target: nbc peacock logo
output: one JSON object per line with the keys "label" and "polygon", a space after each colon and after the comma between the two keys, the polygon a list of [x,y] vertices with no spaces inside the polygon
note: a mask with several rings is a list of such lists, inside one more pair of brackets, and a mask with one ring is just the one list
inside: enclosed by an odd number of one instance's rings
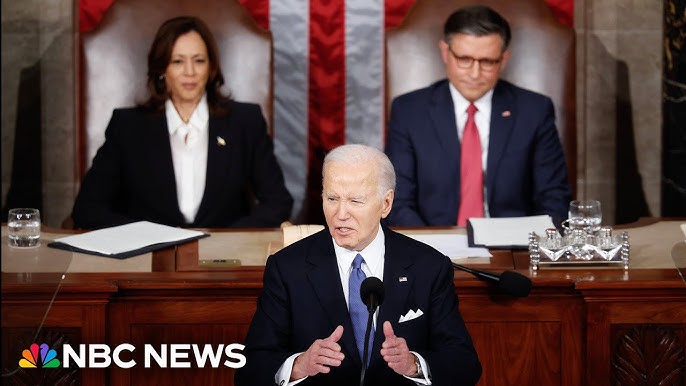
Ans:
{"label": "nbc peacock logo", "polygon": [[57,358],[57,354],[55,350],[50,348],[46,343],[39,344],[33,342],[29,349],[23,350],[22,355],[23,358],[19,360],[19,366],[22,368],[58,368],[61,364],[60,360]]}

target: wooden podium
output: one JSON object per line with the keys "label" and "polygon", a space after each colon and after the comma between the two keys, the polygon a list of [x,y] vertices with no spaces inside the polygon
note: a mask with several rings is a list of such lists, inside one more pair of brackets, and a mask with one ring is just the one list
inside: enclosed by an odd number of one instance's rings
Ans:
{"label": "wooden podium", "polygon": [[[513,298],[461,271],[455,271],[455,283],[462,313],[479,355],[484,371],[479,385],[657,385],[661,381],[671,385],[683,385],[686,380],[684,361],[686,342],[686,285],[675,268],[657,250],[676,222],[662,222],[632,233],[632,257],[637,265],[628,270],[595,268],[542,269],[534,275],[529,269],[527,251],[494,251],[488,262],[474,263],[469,266],[499,272],[510,269],[531,277],[533,289],[527,298]],[[128,369],[112,366],[105,368],[22,369],[11,376],[19,383],[43,376],[56,381],[58,376],[82,385],[232,385],[234,370],[225,366],[177,369],[143,366],[143,347],[147,344],[158,347],[163,344],[227,344],[243,342],[262,287],[263,266],[246,264],[227,268],[201,269],[197,259],[204,253],[216,260],[217,252],[202,243],[214,242],[228,252],[239,247],[229,231],[173,249],[153,258],[148,272],[66,272],[63,277],[54,273],[6,272],[3,264],[2,283],[2,364],[4,374],[14,371],[23,350],[31,343],[107,344],[112,348],[126,342],[137,348],[131,355],[138,365]],[[278,249],[279,233],[275,230],[252,235],[260,241],[251,246],[265,254],[253,258],[265,260],[269,250]],[[653,267],[642,266],[643,258],[654,258]],[[256,230],[236,233],[245,241]],[[660,236],[649,243],[652,233]]]}

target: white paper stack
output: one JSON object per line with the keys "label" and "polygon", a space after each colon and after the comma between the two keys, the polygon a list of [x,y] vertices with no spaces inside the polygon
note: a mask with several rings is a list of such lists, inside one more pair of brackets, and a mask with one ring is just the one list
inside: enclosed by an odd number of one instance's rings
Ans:
{"label": "white paper stack", "polygon": [[77,252],[122,259],[209,236],[210,235],[199,231],[180,228],[144,221],[132,223],[59,238],[47,246]]}
{"label": "white paper stack", "polygon": [[516,217],[496,218],[469,218],[467,227],[469,246],[480,246],[490,248],[501,248],[506,249],[527,248],[529,233],[533,231],[540,235],[545,235],[546,229],[555,228],[551,217],[547,215],[539,215],[535,216]]}

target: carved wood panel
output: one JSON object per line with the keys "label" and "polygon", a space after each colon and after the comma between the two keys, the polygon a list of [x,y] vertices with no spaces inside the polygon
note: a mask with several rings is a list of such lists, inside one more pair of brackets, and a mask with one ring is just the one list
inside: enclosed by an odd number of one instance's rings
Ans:
{"label": "carved wood panel", "polygon": [[619,386],[679,386],[686,385],[684,325],[673,325],[646,324],[633,326],[615,326],[615,335],[611,369],[612,385]]}
{"label": "carved wood panel", "polygon": [[15,386],[26,385],[77,385],[81,384],[80,372],[78,368],[42,368],[39,363],[37,368],[23,368],[19,366],[19,361],[22,357],[22,353],[34,343],[40,344],[45,343],[51,348],[59,351],[64,343],[79,344],[81,332],[79,328],[44,328],[36,332],[36,328],[8,327],[2,329],[2,352],[6,354],[2,356],[2,384]]}
{"label": "carved wood panel", "polygon": [[12,376],[3,377],[0,383],[14,385],[98,385],[105,384],[106,370],[99,369],[53,368],[19,369],[18,363],[23,351],[33,343],[46,343],[57,352],[58,358],[62,359],[62,346],[66,343],[73,345],[84,343],[106,343],[106,307],[102,300],[84,299],[77,302],[56,300],[46,315],[47,304],[41,301],[28,301],[24,303],[17,301],[4,302],[2,308],[2,362],[3,374],[15,371]]}

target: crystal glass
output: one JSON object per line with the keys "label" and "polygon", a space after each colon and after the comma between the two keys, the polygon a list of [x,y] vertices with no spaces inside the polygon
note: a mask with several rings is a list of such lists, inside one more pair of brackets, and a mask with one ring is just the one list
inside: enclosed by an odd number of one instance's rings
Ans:
{"label": "crystal glass", "polygon": [[7,223],[8,231],[8,243],[10,247],[25,248],[40,247],[40,238],[41,226],[40,213],[38,209],[28,208],[16,208],[9,210]]}
{"label": "crystal glass", "polygon": [[581,229],[590,234],[594,234],[599,231],[602,223],[602,216],[601,205],[598,200],[575,200],[570,203],[568,215],[569,226],[573,229]]}

